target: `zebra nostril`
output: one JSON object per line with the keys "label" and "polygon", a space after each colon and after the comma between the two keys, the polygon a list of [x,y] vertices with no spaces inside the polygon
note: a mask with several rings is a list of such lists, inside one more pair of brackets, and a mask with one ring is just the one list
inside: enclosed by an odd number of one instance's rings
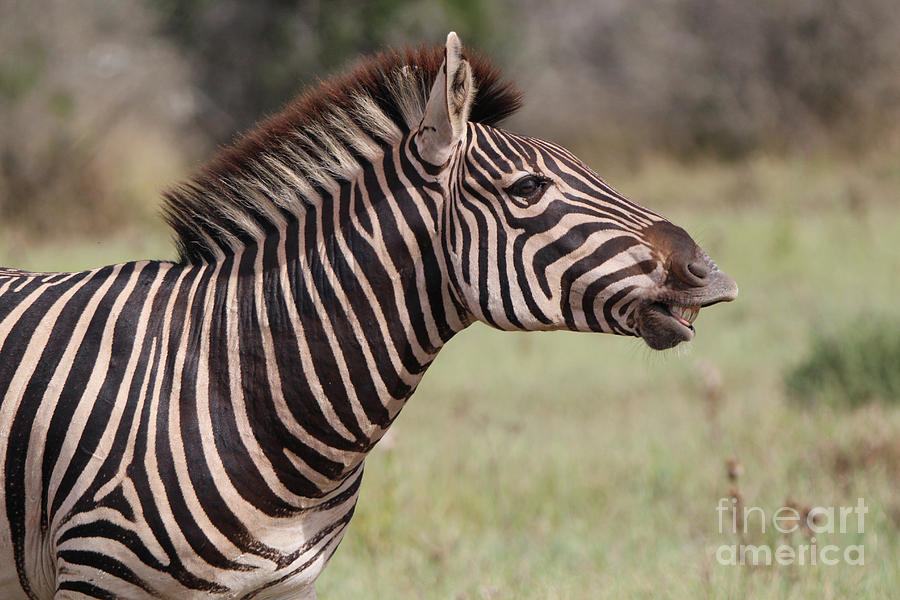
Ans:
{"label": "zebra nostril", "polygon": [[707,264],[700,262],[692,262],[687,265],[687,269],[691,274],[700,279],[706,278],[709,274],[711,270]]}

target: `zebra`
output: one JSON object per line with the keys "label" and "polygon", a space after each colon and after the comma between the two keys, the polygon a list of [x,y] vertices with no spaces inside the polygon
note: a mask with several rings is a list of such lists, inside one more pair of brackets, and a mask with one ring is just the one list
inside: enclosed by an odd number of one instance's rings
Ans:
{"label": "zebra", "polygon": [[679,226],[625,198],[562,146],[495,127],[521,105],[521,95],[488,60],[466,49],[452,32],[443,47],[385,51],[310,90],[215,158],[190,181],[166,193],[163,211],[176,236],[179,260],[129,262],[71,274],[0,270],[0,596],[7,599],[160,598],[315,598],[314,583],[343,537],[357,502],[365,457],[390,426],[444,344],[475,320],[502,330],[572,330],[639,336],[652,349],[667,349],[692,338],[699,308],[736,298],[737,286]]}

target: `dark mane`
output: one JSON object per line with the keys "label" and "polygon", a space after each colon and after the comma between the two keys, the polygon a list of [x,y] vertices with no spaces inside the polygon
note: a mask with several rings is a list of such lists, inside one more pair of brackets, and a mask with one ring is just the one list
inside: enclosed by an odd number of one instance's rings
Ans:
{"label": "dark mane", "polygon": [[[389,51],[371,57],[347,73],[333,77],[303,93],[280,112],[262,122],[233,145],[222,150],[194,179],[165,194],[164,217],[173,229],[182,262],[207,262],[219,259],[254,241],[260,241],[270,232],[305,215],[304,203],[357,174],[363,161],[377,157],[420,122],[431,86],[443,60],[443,46],[397,51]],[[502,80],[499,71],[488,60],[470,51],[463,51],[471,66],[477,91],[469,120],[494,125],[520,108],[521,95],[511,83]]]}

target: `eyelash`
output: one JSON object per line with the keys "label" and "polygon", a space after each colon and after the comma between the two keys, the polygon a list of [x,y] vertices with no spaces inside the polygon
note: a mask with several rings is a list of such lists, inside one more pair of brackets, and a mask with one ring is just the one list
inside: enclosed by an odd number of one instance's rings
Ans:
{"label": "eyelash", "polygon": [[[528,201],[530,203],[537,202],[552,182],[550,178],[535,174],[524,176],[506,188],[505,191],[512,197]],[[534,180],[536,187],[535,191],[528,195],[524,195],[515,191],[525,180]]]}

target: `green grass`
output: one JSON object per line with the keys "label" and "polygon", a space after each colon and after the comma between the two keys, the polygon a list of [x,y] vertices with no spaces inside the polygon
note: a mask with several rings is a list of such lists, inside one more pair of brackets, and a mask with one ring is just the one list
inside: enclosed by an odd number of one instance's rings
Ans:
{"label": "green grass", "polygon": [[[900,291],[900,182],[896,169],[873,163],[860,166],[760,160],[735,167],[682,168],[655,164],[614,184],[691,231],[742,288],[738,301],[701,311],[694,342],[669,353],[653,353],[636,340],[589,334],[508,334],[476,325],[449,342],[383,444],[369,458],[359,505],[346,537],[318,584],[320,599],[391,598],[887,598],[900,587],[900,408],[875,403],[850,411],[824,405],[804,406],[788,401],[782,375],[807,354],[812,332],[861,314],[898,316]],[[861,496],[869,508],[863,533],[820,534],[817,544],[864,544],[866,565],[741,567],[717,565],[713,554],[719,545],[739,543],[736,535],[718,532],[716,504],[735,485],[747,506],[760,506],[770,514],[790,500],[800,505],[854,505]],[[95,243],[56,256],[69,269],[80,259],[98,264]],[[745,469],[735,484],[727,479],[725,460],[736,457]],[[47,269],[52,256],[35,253],[19,264]],[[780,538],[757,530],[747,537],[748,543],[780,543]],[[123,249],[122,240],[107,242],[106,248]],[[790,542],[806,544],[804,534],[796,533]]]}
{"label": "green grass", "polygon": [[897,404],[900,400],[900,319],[876,315],[868,315],[815,332],[812,338],[810,351],[803,361],[787,372],[785,381],[791,396],[802,402],[829,403],[837,407],[853,407],[877,400]]}

